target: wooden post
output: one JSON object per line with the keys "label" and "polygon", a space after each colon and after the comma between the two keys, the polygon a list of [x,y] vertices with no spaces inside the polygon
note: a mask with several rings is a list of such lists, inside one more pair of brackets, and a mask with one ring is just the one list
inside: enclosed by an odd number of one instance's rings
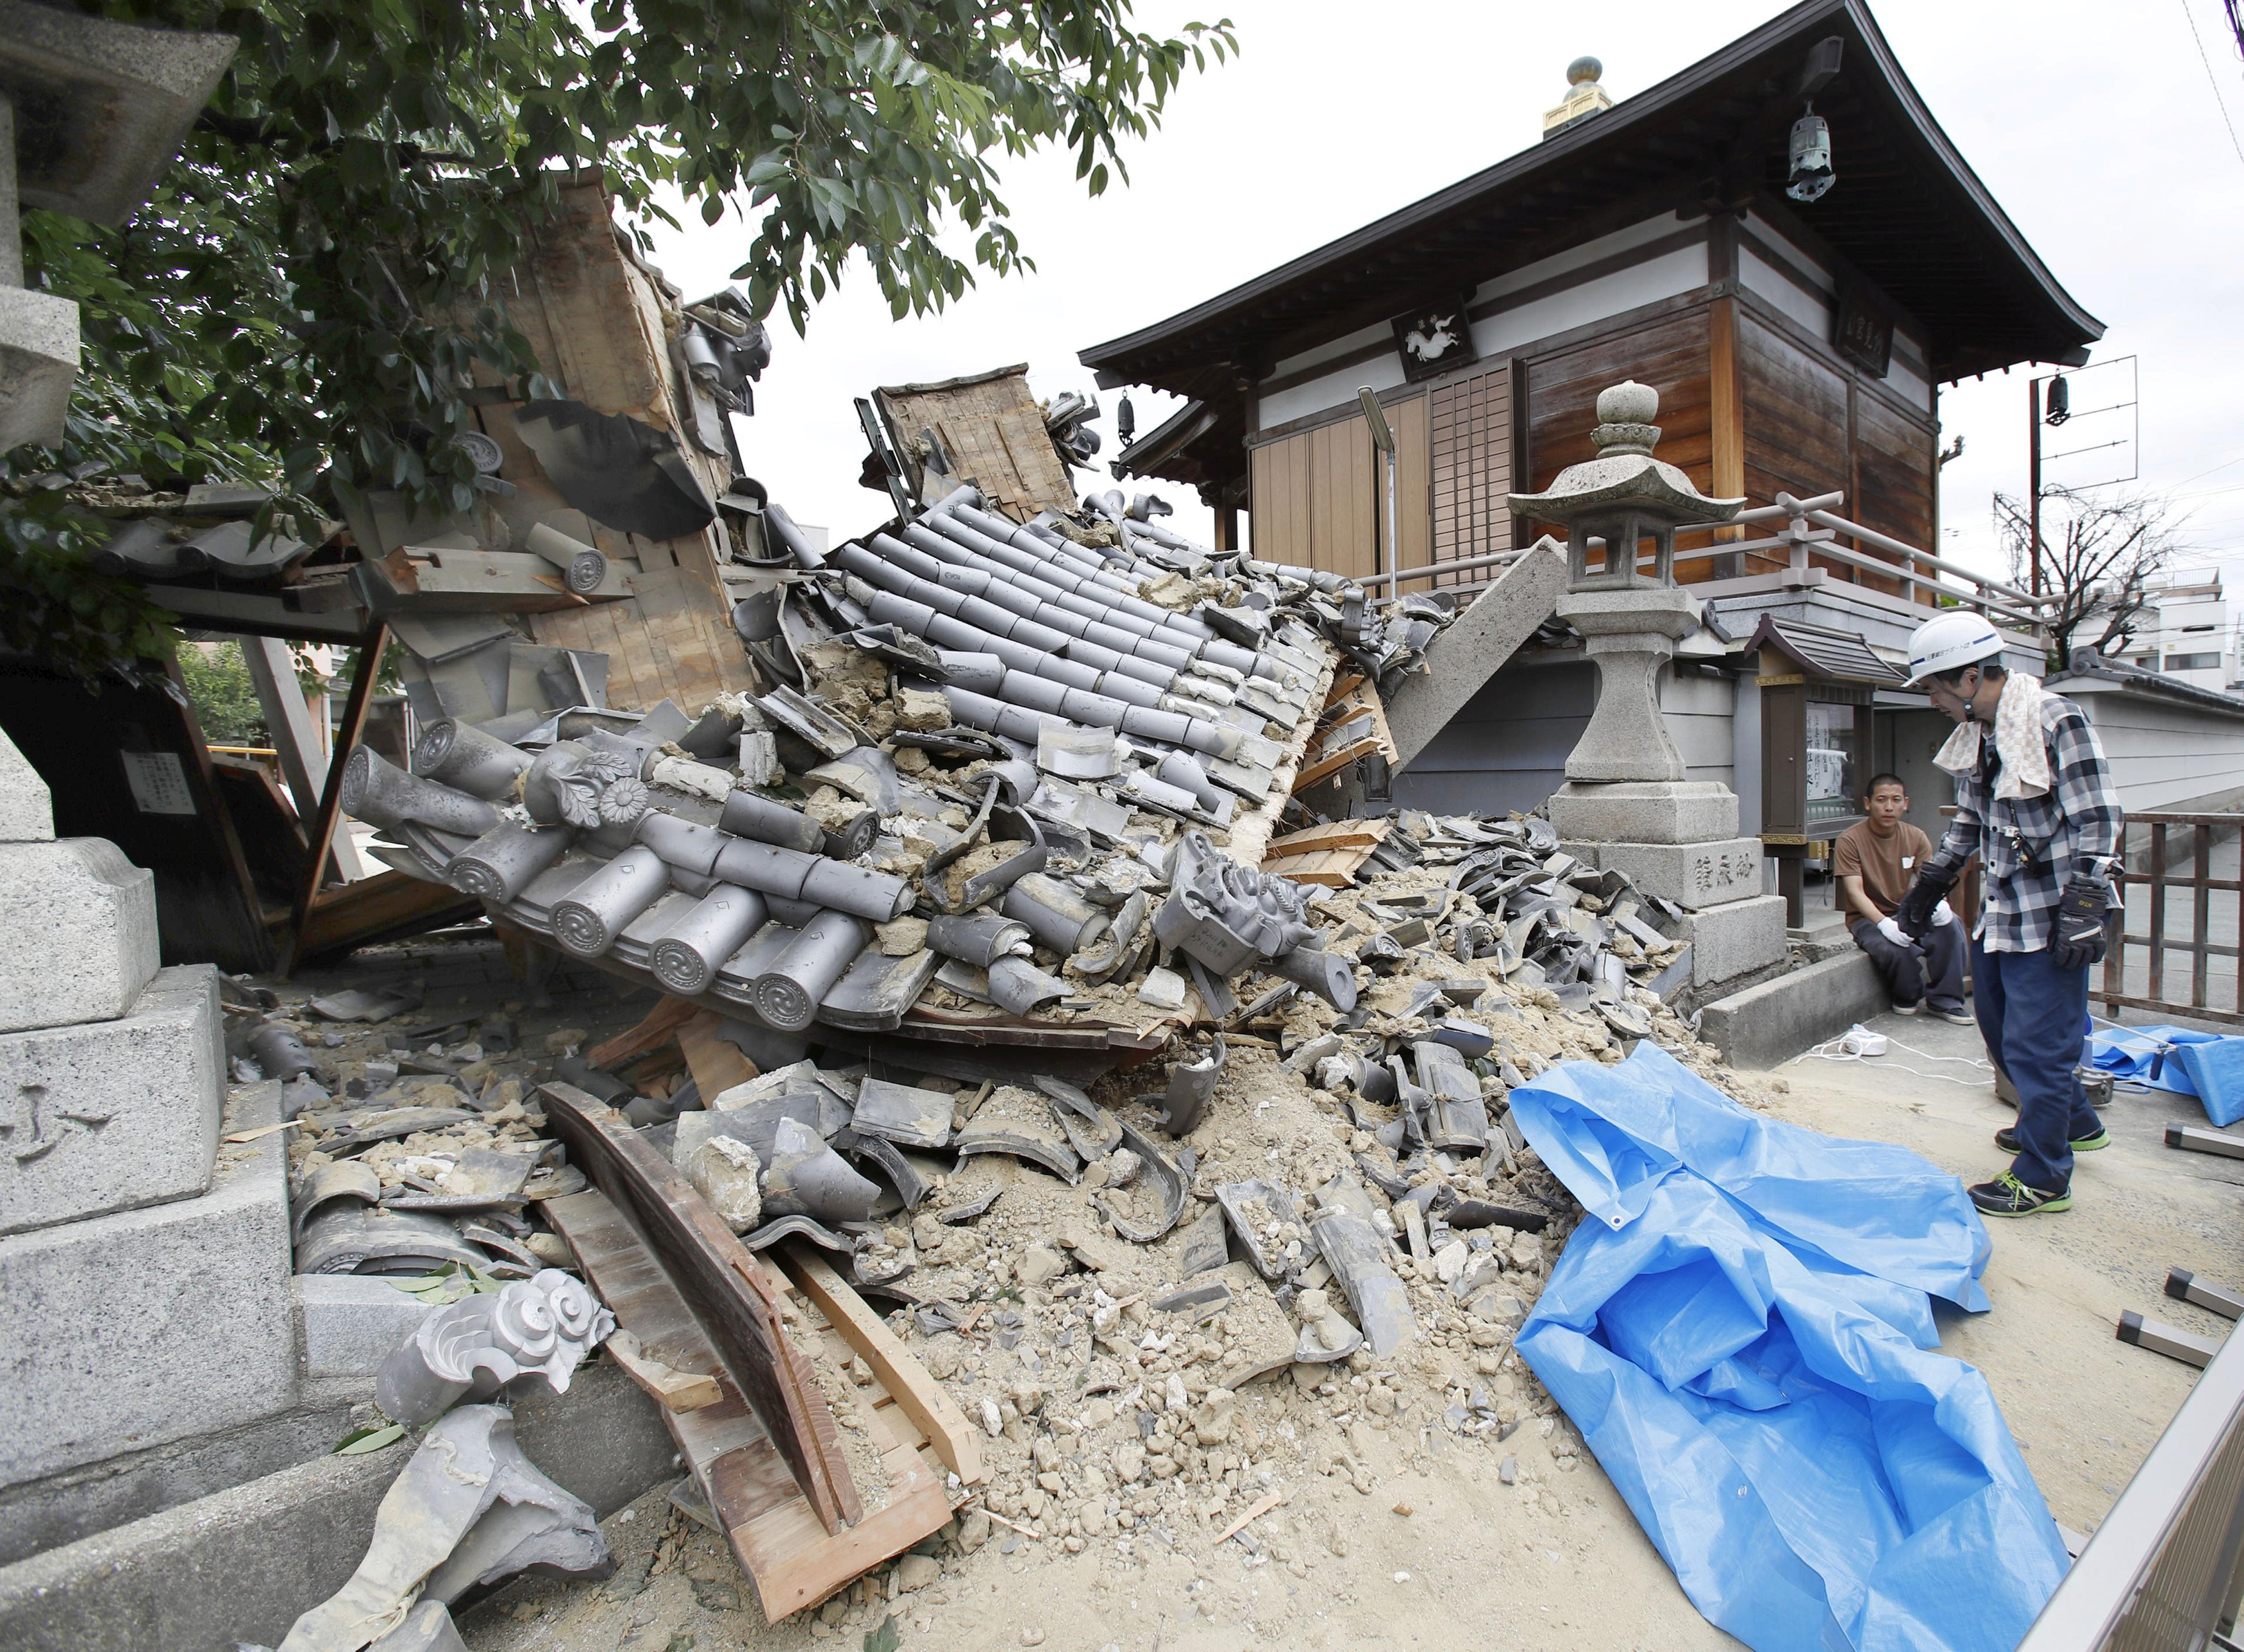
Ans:
{"label": "wooden post", "polygon": [[[1711,492],[1718,497],[1737,497],[1745,495],[1745,447],[1742,393],[1736,346],[1735,300],[1725,295],[1712,301],[1708,314],[1710,384]],[[1730,527],[1716,530],[1717,550],[1720,540],[1744,537],[1745,529]],[[1727,572],[1733,576],[1744,574],[1743,559],[1734,555]]]}
{"label": "wooden post", "polygon": [[[2111,1013],[2117,1014],[2119,998],[2125,995],[2125,952],[2128,941],[2127,902],[2128,873],[2124,860],[2124,836],[2121,846],[2123,853],[2115,881],[2119,910],[2109,937],[2108,947],[2103,965],[2103,988],[2100,995]],[[2244,1009],[2244,970],[2240,970],[2240,1009]],[[2240,900],[2240,915],[2244,915],[2244,899]]]}
{"label": "wooden post", "polygon": [[2152,824],[2151,864],[2153,871],[2150,884],[2151,891],[2148,939],[2149,946],[2146,996],[2155,1001],[2163,1001],[2166,939],[2166,838],[2167,826],[2162,821]]}
{"label": "wooden post", "polygon": [[2210,959],[2209,921],[2212,828],[2202,822],[2193,826],[2194,860],[2193,879],[2193,1006],[2200,1009],[2208,1006],[2208,970]]}
{"label": "wooden post", "polygon": [[265,718],[282,774],[301,820],[307,821],[324,786],[327,767],[305,698],[297,682],[292,654],[287,642],[274,637],[243,636],[238,641]]}
{"label": "wooden post", "polygon": [[[352,683],[337,738],[334,760],[327,767],[314,818],[307,825],[307,851],[304,878],[293,911],[287,957],[283,973],[291,972],[309,914],[322,885],[341,813],[341,791],[345,761],[361,740],[389,637],[386,624],[378,619],[362,638]],[[340,853],[336,857],[338,872],[345,874],[358,865],[355,851],[347,861]]]}

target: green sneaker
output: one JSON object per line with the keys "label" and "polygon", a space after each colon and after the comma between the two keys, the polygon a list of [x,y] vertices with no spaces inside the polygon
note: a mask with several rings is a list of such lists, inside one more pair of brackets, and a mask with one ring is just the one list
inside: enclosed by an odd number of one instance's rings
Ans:
{"label": "green sneaker", "polygon": [[[2106,1129],[2099,1128],[2092,1136],[2072,1140],[2069,1144],[2074,1153],[2099,1150],[2110,1145],[2112,1139]],[[2023,1150],[2015,1127],[2006,1126],[1997,1131],[1994,1138],[1996,1145],[2003,1151],[2015,1155]]]}
{"label": "green sneaker", "polygon": [[2069,1189],[2050,1190],[2033,1188],[2007,1170],[1991,1182],[1971,1186],[1967,1190],[1970,1198],[1983,1215],[2007,1217],[2070,1210],[2072,1204]]}

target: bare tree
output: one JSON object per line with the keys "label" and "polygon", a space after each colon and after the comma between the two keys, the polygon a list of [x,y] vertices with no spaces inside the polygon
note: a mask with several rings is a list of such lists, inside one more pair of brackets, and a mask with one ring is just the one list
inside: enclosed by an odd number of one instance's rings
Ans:
{"label": "bare tree", "polygon": [[[2092,648],[2105,656],[2124,652],[2132,644],[2144,614],[2153,610],[2153,581],[2170,563],[2181,523],[2171,517],[2172,501],[2153,493],[2101,498],[2082,490],[2051,489],[2042,497],[2040,560],[2043,588],[2057,599],[2050,621],[2049,671],[2053,675],[2068,668],[2078,637],[2093,636]],[[1999,493],[1993,496],[1996,516],[2014,583],[2026,585],[2031,577],[2029,502]]]}

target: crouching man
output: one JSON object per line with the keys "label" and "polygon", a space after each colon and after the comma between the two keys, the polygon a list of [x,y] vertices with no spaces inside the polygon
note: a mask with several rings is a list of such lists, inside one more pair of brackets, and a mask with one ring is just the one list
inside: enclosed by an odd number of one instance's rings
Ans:
{"label": "crouching man", "polygon": [[1912,1016],[1929,1005],[1934,1015],[1957,1025],[1975,1024],[1963,1003],[1965,944],[1963,930],[1944,898],[1934,907],[1930,925],[1920,940],[1903,932],[1893,917],[1934,848],[1926,834],[1904,819],[1910,804],[1903,780],[1891,773],[1874,776],[1864,795],[1866,819],[1842,833],[1834,846],[1833,861],[1853,939],[1878,967],[1896,1013]]}
{"label": "crouching man", "polygon": [[1982,914],[1970,948],[1977,1017],[1991,1059],[2009,1076],[2020,1101],[2017,1124],[1996,1133],[1997,1148],[2014,1156],[2010,1170],[1967,1190],[1982,1213],[2008,1217],[2069,1210],[2074,1154],[2110,1142],[2079,1084],[2090,967],[2103,959],[2122,818],[2097,735],[2078,705],[2044,691],[2038,678],[2004,671],[2000,636],[1982,616],[1952,611],[1925,622],[1911,637],[1909,680],[1960,725],[1933,760],[1956,777],[1956,814],[1937,850],[1923,863],[1894,920],[1904,934],[1921,938],[1933,929],[1936,910],[1975,849],[1984,863]]}

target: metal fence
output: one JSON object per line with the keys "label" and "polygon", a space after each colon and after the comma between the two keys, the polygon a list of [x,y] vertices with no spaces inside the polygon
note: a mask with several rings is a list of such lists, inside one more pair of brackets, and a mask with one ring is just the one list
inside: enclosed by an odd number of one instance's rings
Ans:
{"label": "metal fence", "polygon": [[[2244,877],[2239,877],[2237,833],[2244,827],[2244,814],[2146,813],[2129,814],[2130,866],[2123,874],[2120,933],[2105,954],[2101,984],[2091,992],[2109,1008],[2132,1008],[2220,1023],[2244,1024],[2244,973],[2238,968],[2240,922],[2244,920]],[[2176,963],[2187,963],[2187,997],[2173,990]],[[2188,863],[2187,871],[2175,872],[2177,853]]]}
{"label": "metal fence", "polygon": [[2232,1336],[2222,1346],[2020,1643],[2017,1652],[2199,1652],[2230,1648],[2244,1578],[2239,1576],[2240,1554],[2244,1554],[2244,1339]]}

